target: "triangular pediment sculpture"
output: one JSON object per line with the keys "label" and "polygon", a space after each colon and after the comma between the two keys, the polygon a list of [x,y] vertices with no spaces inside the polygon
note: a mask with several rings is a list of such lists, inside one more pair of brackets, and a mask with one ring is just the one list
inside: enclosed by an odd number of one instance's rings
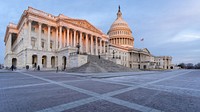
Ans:
{"label": "triangular pediment sculpture", "polygon": [[91,24],[87,21],[86,20],[76,19],[67,19],[63,20],[74,25],[76,25],[83,28],[96,32],[102,34],[102,32]]}

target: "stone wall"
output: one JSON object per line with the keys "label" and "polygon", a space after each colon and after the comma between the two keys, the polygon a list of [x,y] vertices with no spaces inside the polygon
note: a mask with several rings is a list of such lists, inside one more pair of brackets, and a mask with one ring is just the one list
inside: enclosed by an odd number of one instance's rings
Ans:
{"label": "stone wall", "polygon": [[87,63],[87,57],[89,56],[86,55],[82,55],[72,54],[69,56],[69,60],[68,67],[70,68],[77,67],[81,67],[79,66],[83,65]]}

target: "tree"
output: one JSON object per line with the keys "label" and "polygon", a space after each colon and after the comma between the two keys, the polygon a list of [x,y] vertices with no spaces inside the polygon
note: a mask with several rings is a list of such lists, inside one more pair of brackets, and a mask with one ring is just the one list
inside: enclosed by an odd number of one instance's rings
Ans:
{"label": "tree", "polygon": [[195,65],[195,69],[200,69],[200,63],[198,63]]}
{"label": "tree", "polygon": [[184,63],[180,63],[178,66],[181,68],[184,68],[182,69],[186,68],[186,65]]}
{"label": "tree", "polygon": [[194,69],[194,65],[192,63],[188,63],[187,65],[186,63],[186,68],[189,69]]}

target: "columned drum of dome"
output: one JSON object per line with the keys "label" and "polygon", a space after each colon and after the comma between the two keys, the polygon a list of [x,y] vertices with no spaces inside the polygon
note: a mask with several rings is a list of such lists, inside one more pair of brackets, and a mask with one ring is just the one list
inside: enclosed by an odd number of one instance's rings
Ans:
{"label": "columned drum of dome", "polygon": [[117,18],[111,26],[109,32],[108,30],[109,39],[111,44],[120,46],[124,47],[128,47],[133,48],[134,44],[134,39],[132,35],[132,32],[126,21],[123,20],[122,15],[120,8],[120,5],[118,10],[117,17]]}

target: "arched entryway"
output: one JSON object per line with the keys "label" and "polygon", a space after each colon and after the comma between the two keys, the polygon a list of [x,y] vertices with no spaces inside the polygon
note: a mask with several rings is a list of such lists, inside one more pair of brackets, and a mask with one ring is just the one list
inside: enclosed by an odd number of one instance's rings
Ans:
{"label": "arched entryway", "polygon": [[33,67],[37,67],[37,55],[32,55],[32,63]]}
{"label": "arched entryway", "polygon": [[67,69],[66,68],[67,59],[66,56],[63,56],[62,61],[63,69]]}
{"label": "arched entryway", "polygon": [[143,69],[147,69],[147,66],[145,65],[144,64]]}
{"label": "arched entryway", "polygon": [[55,68],[55,56],[52,56],[51,59],[51,67],[54,68]]}
{"label": "arched entryway", "polygon": [[47,56],[42,56],[42,64],[43,68],[46,68],[47,66]]}
{"label": "arched entryway", "polygon": [[12,65],[15,67],[17,67],[17,60],[18,59],[14,58],[12,60]]}

